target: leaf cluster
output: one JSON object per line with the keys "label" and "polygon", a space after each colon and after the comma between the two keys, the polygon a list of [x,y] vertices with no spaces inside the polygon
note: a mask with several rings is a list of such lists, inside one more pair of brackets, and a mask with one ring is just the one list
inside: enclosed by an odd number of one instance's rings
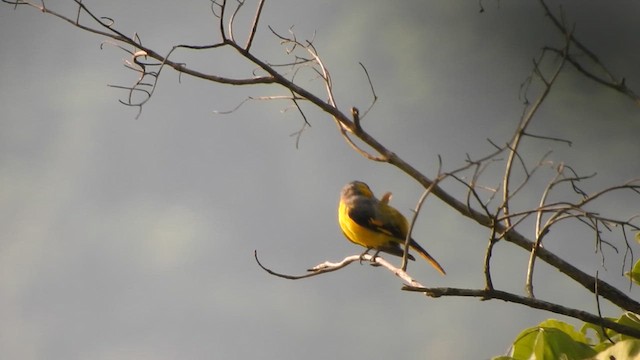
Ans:
{"label": "leaf cluster", "polygon": [[[592,359],[604,360],[619,359],[635,359],[640,358],[640,339],[617,332],[592,323],[584,323],[579,331],[569,324],[555,319],[548,319],[535,326],[523,330],[512,343],[509,355],[494,357],[493,360],[547,359],[564,359],[569,360]],[[606,318],[614,323],[640,330],[640,315],[630,312],[625,312],[618,318]],[[631,272],[626,274],[636,285],[640,285],[640,261],[636,261]],[[634,237],[640,243],[640,232]]]}

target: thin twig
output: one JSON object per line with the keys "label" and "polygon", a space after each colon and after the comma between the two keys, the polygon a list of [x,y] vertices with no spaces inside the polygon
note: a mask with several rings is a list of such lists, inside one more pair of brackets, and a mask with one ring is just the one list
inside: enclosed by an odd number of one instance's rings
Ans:
{"label": "thin twig", "polygon": [[253,23],[251,26],[251,30],[245,46],[245,50],[248,51],[250,50],[253,40],[254,40],[257,28],[263,8],[265,1],[266,0],[260,0],[256,10],[256,15],[255,13]]}
{"label": "thin twig", "polygon": [[364,65],[360,61],[359,64],[362,68],[367,78],[373,98],[372,102],[362,115],[362,118],[365,118],[366,116],[373,107],[377,101],[378,97],[375,91],[375,89],[368,71]]}
{"label": "thin twig", "polygon": [[351,255],[336,263],[327,261],[317,265],[307,270],[310,273],[303,275],[289,275],[276,272],[264,266],[258,259],[257,250],[254,250],[254,257],[258,265],[265,271],[274,276],[291,280],[296,280],[315,276],[335,271],[343,268],[355,262],[360,263],[364,261],[371,263],[371,265],[384,267],[405,282],[405,284],[410,284],[410,286],[422,286],[407,273],[405,271],[394,266],[380,256],[373,256],[369,254]]}
{"label": "thin twig", "polygon": [[406,237],[404,240],[404,253],[403,251],[401,270],[406,271],[408,264],[408,255],[409,245],[411,241],[413,229],[423,204],[427,197],[431,192],[434,186],[435,186],[443,179],[441,171],[442,162],[441,164],[441,157],[440,159],[438,171],[438,175],[435,180],[423,193],[419,199],[416,205],[410,224]]}

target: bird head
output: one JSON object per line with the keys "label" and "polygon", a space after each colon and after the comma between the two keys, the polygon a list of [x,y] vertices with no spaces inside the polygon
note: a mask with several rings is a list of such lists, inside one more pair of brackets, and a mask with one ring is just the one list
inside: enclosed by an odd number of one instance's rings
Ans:
{"label": "bird head", "polygon": [[363,182],[359,181],[352,181],[345,186],[342,190],[341,194],[341,198],[344,199],[349,198],[355,196],[363,196],[368,198],[372,198],[374,197],[373,193],[367,184]]}

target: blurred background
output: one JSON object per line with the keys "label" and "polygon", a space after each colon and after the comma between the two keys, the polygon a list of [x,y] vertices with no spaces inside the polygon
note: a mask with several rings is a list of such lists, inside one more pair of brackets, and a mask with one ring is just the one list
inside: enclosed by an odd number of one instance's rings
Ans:
{"label": "blurred background", "polygon": [[[344,142],[330,117],[303,103],[311,127],[304,131],[296,148],[296,133],[304,122],[288,102],[249,102],[228,115],[215,113],[233,109],[248,96],[288,95],[276,86],[232,87],[197,80],[164,68],[155,93],[136,120],[137,109],[119,104],[127,92],[106,85],[132,85],[136,75],[122,66],[127,54],[94,35],[30,8],[0,5],[0,359],[274,359],[381,358],[485,359],[505,353],[518,332],[556,315],[501,302],[462,298],[430,298],[400,291],[401,281],[382,269],[355,264],[337,272],[296,282],[270,276],[255,265],[254,249],[266,267],[289,274],[300,274],[313,265],[363,251],[345,240],[338,227],[336,211],[340,188],[353,179],[367,182],[376,194],[393,191],[393,205],[409,216],[422,191],[418,184],[393,167],[365,160]],[[430,177],[436,175],[439,154],[447,171],[463,165],[467,153],[477,159],[493,150],[487,139],[502,145],[510,139],[524,109],[520,89],[543,45],[562,46],[563,40],[537,2],[307,1],[267,2],[254,44],[255,55],[273,62],[285,62],[285,50],[266,26],[286,35],[291,28],[299,39],[311,39],[330,70],[339,107],[366,109],[373,98],[360,62],[367,67],[379,99],[362,124],[376,139]],[[531,163],[550,150],[549,160],[570,164],[579,174],[598,174],[582,186],[589,192],[640,177],[640,109],[631,100],[591,82],[567,67],[532,125],[531,132],[571,140],[572,144],[527,139],[524,149]],[[444,267],[449,275],[442,277],[423,261],[410,264],[409,272],[424,285],[483,288],[482,263],[489,232],[433,198],[428,199],[412,234]],[[211,44],[219,40],[218,25],[207,0],[82,2],[101,16],[110,17],[121,32],[139,35],[144,45],[167,54],[175,44]],[[637,1],[549,1],[554,12],[562,7],[567,24],[575,27],[575,35],[634,90],[640,91]],[[619,232],[604,235],[615,247],[596,254],[594,235],[583,226],[569,223],[553,230],[545,246],[589,273],[627,290],[629,282],[622,276],[624,248]],[[535,288],[537,297],[596,313],[595,297],[540,262],[536,269]],[[523,295],[528,255],[511,244],[498,243],[493,259],[495,287]],[[228,50],[194,53],[178,51],[171,57],[201,71],[236,77],[250,77],[254,68]],[[627,218],[638,212],[638,197],[628,192],[610,196],[593,205],[593,210],[610,217]],[[554,171],[543,169],[516,203],[521,208],[534,207]],[[74,17],[76,9],[70,1],[47,1],[47,7]],[[301,76],[298,83],[324,98],[320,81]],[[497,186],[502,163],[488,169],[485,186]],[[617,317],[621,311],[603,301],[603,315]],[[238,31],[255,10],[247,3]],[[526,222],[519,231],[532,237],[535,227]],[[458,196],[465,195],[460,186],[444,186]]]}

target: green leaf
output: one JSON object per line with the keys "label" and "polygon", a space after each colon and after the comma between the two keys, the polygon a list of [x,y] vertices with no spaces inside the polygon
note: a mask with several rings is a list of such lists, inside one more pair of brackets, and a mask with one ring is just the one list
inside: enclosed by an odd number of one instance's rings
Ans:
{"label": "green leaf", "polygon": [[570,360],[591,358],[597,354],[587,343],[586,336],[582,333],[577,331],[571,326],[563,322],[551,319],[543,322],[538,326],[524,330],[517,338],[513,344],[511,356],[515,359],[536,359],[540,360],[549,359],[566,359]]}
{"label": "green leaf", "polygon": [[[594,350],[600,352],[614,345],[608,340],[610,339],[617,343],[623,340],[630,339],[636,339],[630,336],[624,335],[610,329],[606,329],[606,336],[601,326],[590,323],[585,323],[580,331],[586,334],[589,329],[592,330],[597,334],[599,343],[594,346]],[[640,330],[640,318],[637,314],[630,312],[626,312],[617,319],[611,318],[605,318],[619,324]]]}
{"label": "green leaf", "polygon": [[[597,342],[594,347],[594,350],[599,353],[599,352],[603,351],[613,344],[609,341],[604,331],[602,326],[591,323],[586,323],[581,327],[581,332],[587,335],[588,330],[592,330],[596,333],[597,337]],[[612,318],[605,318],[612,321],[616,321],[616,319]]]}
{"label": "green leaf", "polygon": [[[597,341],[600,342],[607,341],[604,331],[602,326],[591,323],[583,323],[585,324],[581,327],[581,331],[586,337],[588,330],[590,330],[594,331],[597,336]],[[611,318],[607,318],[610,319],[608,320],[615,321],[615,319]]]}
{"label": "green leaf", "polygon": [[610,347],[604,351],[597,354],[595,358],[596,360],[625,359],[638,359],[640,356],[640,340],[634,339],[630,339],[621,341]]}
{"label": "green leaf", "polygon": [[589,344],[589,340],[586,336],[584,332],[577,331],[572,325],[566,323],[559,320],[553,319],[548,319],[537,325],[540,327],[551,328],[555,328],[562,331],[569,336],[574,340],[582,343]]}
{"label": "green leaf", "polygon": [[[627,312],[622,315],[621,316],[616,322],[622,325],[628,326],[636,329],[640,329],[640,319],[637,314],[631,312]],[[622,340],[629,339],[636,339],[632,337],[625,335],[620,335]]]}
{"label": "green leaf", "polygon": [[[640,261],[639,259],[634,265],[631,271],[632,272],[626,272],[625,275],[631,278],[633,282],[637,285],[640,285]],[[638,235],[636,235],[636,238],[638,238]]]}

